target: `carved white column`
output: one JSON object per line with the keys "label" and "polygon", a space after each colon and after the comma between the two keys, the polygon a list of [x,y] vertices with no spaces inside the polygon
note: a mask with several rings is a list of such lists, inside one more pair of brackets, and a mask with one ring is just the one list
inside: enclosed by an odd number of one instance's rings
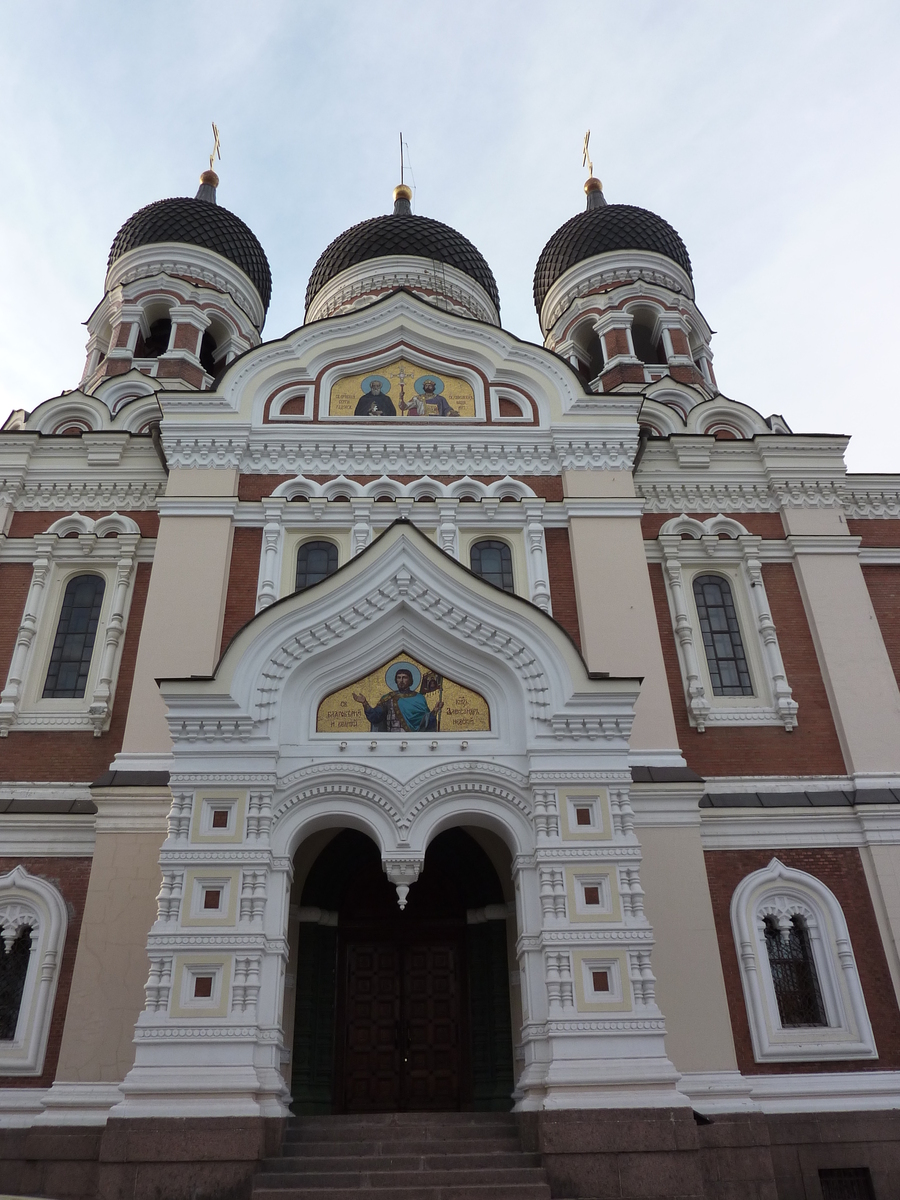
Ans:
{"label": "carved white column", "polygon": [[552,615],[551,597],[549,583],[549,571],[542,515],[542,511],[545,503],[543,499],[529,499],[521,502],[525,516],[525,539],[530,601],[550,615]]}
{"label": "carved white column", "polygon": [[665,568],[669,582],[669,591],[674,612],[674,628],[681,650],[685,672],[689,707],[698,731],[703,732],[711,706],[702,681],[698,657],[693,638],[693,627],[688,611],[684,588],[682,568],[678,553],[681,542],[680,536],[660,536],[665,558]]}
{"label": "carved white column", "polygon": [[787,681],[774,623],[770,613],[758,556],[760,537],[742,536],[738,540],[744,553],[745,567],[750,584],[749,591],[765,656],[767,669],[772,688],[775,709],[784,724],[785,730],[792,730],[797,724],[798,703],[792,699],[792,690]]}
{"label": "carved white column", "polygon": [[438,543],[441,549],[459,560],[459,543],[457,519],[457,510],[459,501],[455,499],[441,499],[436,502],[439,515],[438,536]]}
{"label": "carved white column", "polygon": [[125,616],[131,582],[135,565],[135,553],[140,536],[120,534],[117,540],[120,556],[117,566],[112,600],[105,635],[96,685],[93,692],[89,712],[94,728],[94,736],[99,737],[110,714],[117,654],[125,631]]}
{"label": "carved white column", "polygon": [[352,545],[351,555],[355,557],[365,549],[371,541],[372,535],[371,513],[373,501],[369,499],[351,498],[351,509],[353,516],[353,522],[351,535]]}
{"label": "carved white column", "polygon": [[29,653],[38,627],[38,620],[50,567],[50,548],[45,544],[41,556],[35,559],[32,579],[18,631],[5,687],[0,694],[0,736],[5,737],[14,721],[21,696],[21,690]]}
{"label": "carved white column", "polygon": [[277,574],[279,551],[282,533],[282,526],[280,522],[270,521],[263,527],[263,533],[260,574],[256,604],[256,613],[274,603],[278,599]]}

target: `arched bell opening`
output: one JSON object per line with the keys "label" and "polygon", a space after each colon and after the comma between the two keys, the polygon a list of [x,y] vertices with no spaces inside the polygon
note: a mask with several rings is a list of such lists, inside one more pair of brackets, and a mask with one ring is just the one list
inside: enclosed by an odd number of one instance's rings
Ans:
{"label": "arched bell opening", "polygon": [[423,871],[409,889],[404,909],[399,908],[397,890],[383,872],[380,850],[366,834],[352,829],[319,831],[302,843],[297,852],[291,910],[289,983],[294,983],[293,1005],[289,988],[285,997],[285,1041],[292,1049],[290,1081],[294,1113],[426,1111],[510,1111],[513,1087],[513,1032],[522,1026],[517,991],[510,1009],[510,964],[515,962],[515,933],[509,851],[497,835],[484,829],[454,827],[434,837],[426,852]]}

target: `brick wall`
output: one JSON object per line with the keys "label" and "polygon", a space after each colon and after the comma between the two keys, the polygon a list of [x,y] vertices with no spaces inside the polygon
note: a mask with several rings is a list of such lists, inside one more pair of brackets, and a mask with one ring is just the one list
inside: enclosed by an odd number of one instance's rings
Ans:
{"label": "brick wall", "polygon": [[[149,564],[138,564],[121,659],[110,727],[98,738],[90,731],[12,731],[0,745],[0,780],[41,782],[60,781],[90,782],[108,769],[111,761],[121,749],[151,568]],[[0,592],[4,597],[4,604],[0,606],[0,661],[4,680],[31,576],[31,567],[26,564],[4,564],[0,571]],[[4,589],[12,584],[17,588],[14,596]]]}
{"label": "brick wall", "polygon": [[[272,494],[279,485],[295,478],[295,475],[249,474],[240,476],[238,498],[243,501],[257,501]],[[558,475],[518,477],[520,481],[530,487],[536,495],[552,502],[558,502],[563,499],[562,480]],[[399,483],[406,484],[423,477],[419,475],[395,475],[389,477]],[[346,477],[364,485],[382,476],[351,475]],[[325,483],[335,479],[333,475],[310,475],[303,477],[317,483]],[[502,476],[472,476],[471,478],[488,485],[499,480]],[[437,476],[430,477],[443,484],[451,484],[462,476]]]}
{"label": "brick wall", "polygon": [[709,727],[701,735],[688,721],[683,682],[661,565],[651,563],[649,570],[679,742],[689,767],[706,777],[720,775],[843,774],[847,773],[792,564],[771,562],[763,567],[763,576],[789,684],[799,706],[798,727],[789,733],[777,726]]}
{"label": "brick wall", "polygon": [[879,547],[900,547],[900,520],[884,519],[848,519],[847,524],[850,535],[861,537],[863,546]]}
{"label": "brick wall", "polygon": [[900,684],[900,567],[894,566],[864,565],[862,570],[881,632],[899,686]]}
{"label": "brick wall", "polygon": [[72,858],[0,858],[0,875],[7,873],[20,864],[31,874],[47,880],[61,892],[66,903],[69,919],[42,1076],[0,1076],[0,1087],[50,1087],[55,1076],[73,971],[91,868],[91,859],[86,857]]}
{"label": "brick wall", "polygon": [[225,649],[238,630],[255,615],[255,609],[262,541],[262,528],[239,528],[234,529],[220,653]]}
{"label": "brick wall", "polygon": [[568,632],[580,650],[581,644],[569,532],[567,528],[547,528],[545,532],[549,579],[554,619]]}
{"label": "brick wall", "polygon": [[[752,535],[775,540],[784,540],[784,529],[779,513],[766,513],[737,513],[735,517]],[[669,513],[644,513],[641,519],[642,534],[645,539],[653,540],[657,538],[662,525],[673,518],[677,514]],[[711,513],[690,513],[686,515],[701,522],[717,514]]]}
{"label": "brick wall", "polygon": [[[893,1070],[900,1068],[900,1015],[860,855],[856,848],[833,849],[727,850],[704,852],[739,1070],[746,1074],[793,1073],[824,1071]],[[748,874],[767,866],[774,856],[790,868],[803,871],[822,881],[835,895],[844,912],[879,1056],[874,1060],[760,1064],[754,1061],[736,949],[730,921],[730,903],[736,887]]]}
{"label": "brick wall", "polygon": [[[23,511],[14,513],[10,525],[8,536],[12,538],[28,538],[47,531],[52,524],[70,513],[57,509],[56,511]],[[156,510],[127,511],[122,514],[134,520],[139,527],[142,537],[158,537],[159,515]],[[109,511],[86,511],[80,514],[96,521],[103,516],[109,515]]]}

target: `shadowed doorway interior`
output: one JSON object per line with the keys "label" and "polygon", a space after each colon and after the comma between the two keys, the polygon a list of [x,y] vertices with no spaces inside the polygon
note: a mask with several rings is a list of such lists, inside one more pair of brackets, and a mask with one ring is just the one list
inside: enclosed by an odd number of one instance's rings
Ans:
{"label": "shadowed doorway interior", "polygon": [[454,828],[436,837],[426,853],[424,870],[410,889],[406,910],[400,911],[395,887],[385,878],[377,846],[364,834],[345,829],[329,842],[312,866],[302,891],[292,1075],[293,1111],[300,1113],[483,1110],[510,1110],[513,1084],[507,950],[502,887],[488,855],[466,831]]}

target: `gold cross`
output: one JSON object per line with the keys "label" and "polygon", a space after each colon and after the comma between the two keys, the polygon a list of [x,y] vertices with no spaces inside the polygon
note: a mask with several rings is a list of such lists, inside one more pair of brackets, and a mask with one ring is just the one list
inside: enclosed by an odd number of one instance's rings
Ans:
{"label": "gold cross", "polygon": [[212,126],[212,130],[214,134],[214,145],[213,150],[210,156],[210,170],[213,170],[214,165],[214,161],[217,157],[221,160],[219,132],[215,123],[213,121]]}
{"label": "gold cross", "polygon": [[590,130],[588,129],[585,135],[583,145],[583,166],[586,166],[589,172],[590,176],[593,176],[593,165],[589,155],[589,148]]}

